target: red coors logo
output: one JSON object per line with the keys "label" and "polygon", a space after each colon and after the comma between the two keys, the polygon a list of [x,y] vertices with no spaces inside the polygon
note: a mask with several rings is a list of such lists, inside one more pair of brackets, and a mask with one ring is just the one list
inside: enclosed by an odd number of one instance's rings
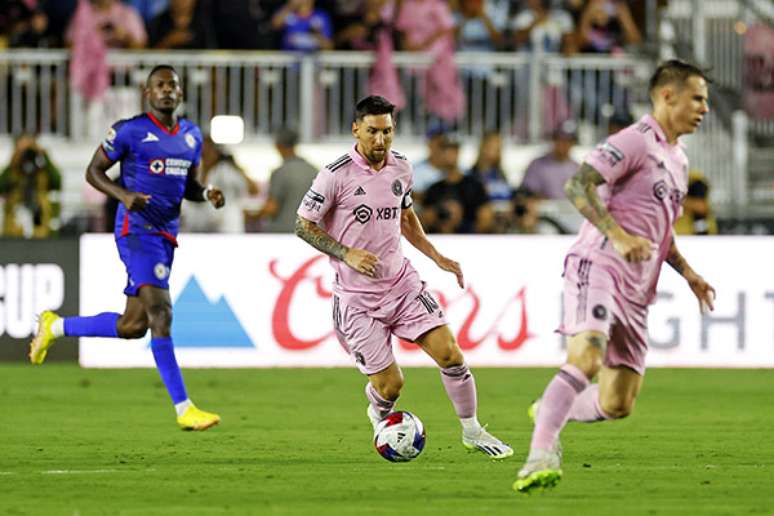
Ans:
{"label": "red coors logo", "polygon": [[[433,294],[444,311],[448,312],[449,308],[467,299],[471,300],[471,306],[456,336],[460,349],[469,350],[477,348],[485,340],[491,337],[496,338],[498,347],[506,351],[515,351],[534,335],[529,332],[526,293],[526,286],[519,289],[505,304],[487,330],[477,337],[472,334],[471,330],[480,314],[481,306],[480,297],[470,285],[460,296],[450,299],[436,290]],[[282,287],[274,305],[272,316],[272,334],[280,347],[290,350],[305,350],[315,347],[334,334],[332,328],[325,333],[314,338],[303,339],[294,332],[290,322],[290,309],[301,285],[308,282],[312,282],[317,298],[325,300],[330,299],[333,293],[323,285],[324,276],[311,272],[312,267],[324,256],[316,256],[301,264],[299,268],[284,278],[277,270],[278,259],[271,260],[269,264],[269,273],[280,282]],[[507,318],[516,318],[520,321],[518,333],[511,339],[504,338],[499,330],[500,322]],[[419,347],[410,342],[400,341],[401,348],[408,351],[418,351]]]}

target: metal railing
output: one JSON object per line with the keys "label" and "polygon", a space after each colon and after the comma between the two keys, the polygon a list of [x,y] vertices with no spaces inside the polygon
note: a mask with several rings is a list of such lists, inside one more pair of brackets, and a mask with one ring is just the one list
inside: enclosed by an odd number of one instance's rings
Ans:
{"label": "metal railing", "polygon": [[[0,110],[0,135],[29,131],[75,139],[100,138],[108,125],[118,119],[134,115],[143,109],[142,88],[149,70],[161,61],[175,65],[184,83],[186,114],[207,132],[211,117],[220,114],[240,115],[244,120],[247,140],[269,139],[277,126],[297,126],[304,141],[328,141],[349,139],[354,103],[369,92],[369,73],[375,59],[371,53],[329,52],[311,55],[270,52],[110,52],[108,58],[111,69],[111,85],[103,102],[87,106],[68,84],[67,51],[13,51],[0,52],[0,99],[6,109]],[[467,103],[457,127],[460,137],[475,140],[486,130],[498,129],[509,143],[539,142],[565,118],[578,121],[582,144],[590,145],[607,135],[607,120],[617,110],[632,109],[636,114],[648,109],[646,83],[653,67],[649,60],[631,56],[561,56],[538,53],[459,53],[456,57]],[[739,204],[746,198],[738,186],[739,162],[728,159],[746,140],[732,137],[731,129],[710,115],[698,135],[689,141],[688,149],[694,165],[710,177],[718,203]],[[432,117],[423,98],[424,74],[432,63],[426,54],[396,53],[393,58],[408,105],[398,114],[397,137],[423,139]]]}

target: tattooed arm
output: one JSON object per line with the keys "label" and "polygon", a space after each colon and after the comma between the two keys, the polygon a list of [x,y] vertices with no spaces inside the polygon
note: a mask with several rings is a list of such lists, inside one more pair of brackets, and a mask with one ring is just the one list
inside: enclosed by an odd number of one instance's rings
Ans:
{"label": "tattooed arm", "polygon": [[700,310],[703,313],[714,310],[715,289],[693,270],[679,251],[673,233],[669,251],[666,258],[666,262],[677,272],[685,278],[694,294],[699,302]]}
{"label": "tattooed arm", "polygon": [[322,229],[315,223],[300,216],[297,216],[295,226],[295,234],[315,248],[325,254],[343,261],[350,267],[357,271],[370,277],[374,277],[379,260],[375,255],[363,249],[350,248],[338,242]]}
{"label": "tattooed arm", "polygon": [[595,169],[587,163],[583,163],[579,171],[566,182],[564,189],[567,197],[586,219],[596,227],[604,236],[608,238],[616,250],[626,261],[633,262],[645,261],[650,258],[652,245],[650,241],[642,237],[630,234],[623,230],[611,215],[597,193],[597,187],[605,182],[604,177]]}

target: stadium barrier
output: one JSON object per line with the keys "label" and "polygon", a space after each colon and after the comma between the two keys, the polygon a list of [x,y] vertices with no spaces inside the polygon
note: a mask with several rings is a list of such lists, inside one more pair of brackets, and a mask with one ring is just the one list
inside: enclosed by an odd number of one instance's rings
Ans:
{"label": "stadium barrier", "polygon": [[[348,366],[352,364],[332,333],[331,296],[332,269],[325,258],[292,235],[250,235],[240,236],[182,235],[170,282],[174,310],[173,337],[182,367],[313,367]],[[453,276],[437,269],[429,260],[407,245],[404,249],[441,304],[468,362],[474,366],[556,366],[564,359],[563,341],[554,331],[561,317],[562,261],[573,237],[483,236],[433,236],[437,248],[462,264],[467,284],[465,291],[458,288]],[[702,318],[695,298],[682,278],[665,265],[659,284],[657,303],[650,309],[650,366],[703,367],[774,367],[774,285],[768,272],[774,257],[772,239],[763,237],[697,237],[680,239],[680,249],[692,265],[717,288],[715,312]],[[90,314],[124,307],[125,273],[110,235],[84,235],[81,240],[81,313]],[[80,363],[87,367],[153,367],[148,338],[127,342],[82,338],[80,345]],[[397,361],[404,366],[431,366],[431,361],[411,343],[395,342]]]}
{"label": "stadium barrier", "polygon": [[[79,268],[78,239],[48,240],[14,240],[2,239],[0,243],[0,335],[0,361],[26,360],[29,342],[36,328],[36,314],[43,310],[52,309],[67,313],[76,313],[79,305]],[[49,360],[77,360],[77,340],[65,339],[49,353]]]}

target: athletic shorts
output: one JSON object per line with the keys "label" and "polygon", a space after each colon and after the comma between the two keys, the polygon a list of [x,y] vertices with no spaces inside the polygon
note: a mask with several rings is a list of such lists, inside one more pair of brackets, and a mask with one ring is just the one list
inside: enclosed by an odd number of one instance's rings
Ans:
{"label": "athletic shorts", "polygon": [[362,373],[368,375],[383,371],[394,362],[394,358],[391,339],[392,334],[407,341],[414,341],[429,331],[437,327],[446,325],[447,321],[441,307],[422,282],[420,290],[388,301],[377,310],[368,311],[357,307],[345,305],[338,296],[333,296],[333,319],[335,332],[340,344],[351,356]]}
{"label": "athletic shorts", "polygon": [[123,292],[128,296],[137,296],[140,287],[149,285],[164,289],[169,289],[169,277],[174,256],[175,247],[166,237],[154,235],[134,235],[130,234],[116,239],[116,243],[120,258],[124,264],[127,272],[127,285]]}
{"label": "athletic shorts", "polygon": [[592,259],[569,256],[565,263],[562,322],[558,330],[562,335],[570,336],[587,331],[597,331],[607,336],[608,340],[604,364],[609,367],[625,366],[643,376],[645,369],[645,362],[648,346],[647,321],[648,307],[631,302],[620,296],[610,273],[601,267],[595,267]]}

